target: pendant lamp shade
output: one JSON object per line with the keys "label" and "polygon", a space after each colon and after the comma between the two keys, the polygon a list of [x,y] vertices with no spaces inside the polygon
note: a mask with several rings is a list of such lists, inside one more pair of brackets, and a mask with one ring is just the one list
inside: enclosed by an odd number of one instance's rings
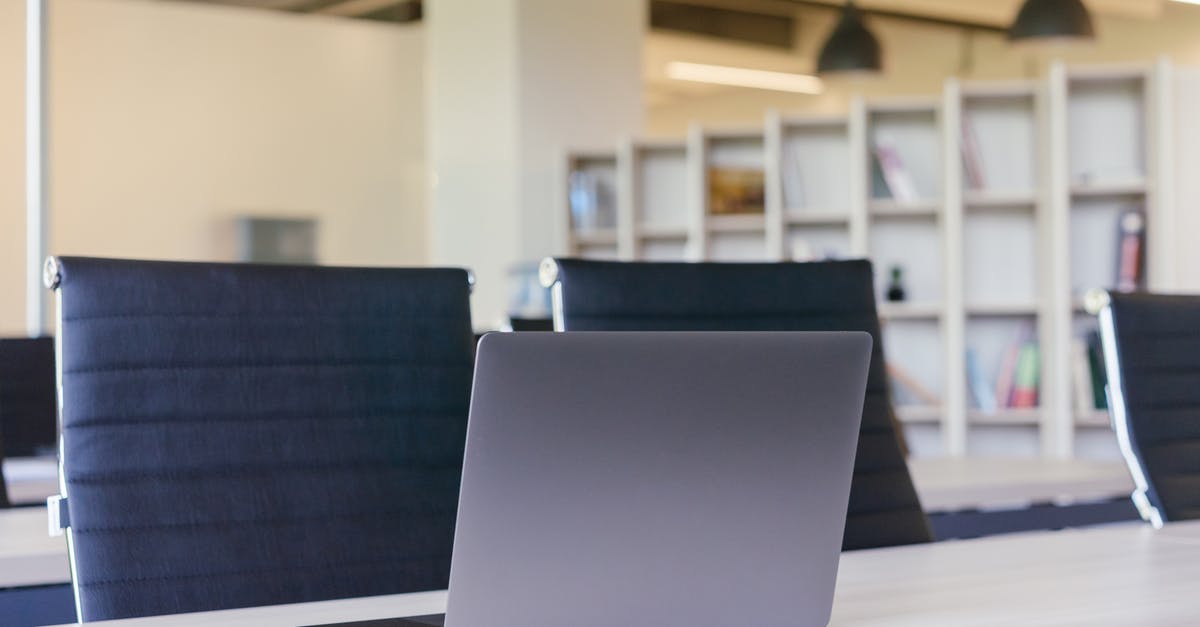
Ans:
{"label": "pendant lamp shade", "polygon": [[877,39],[867,28],[863,21],[861,13],[851,0],[845,6],[839,22],[822,48],[818,60],[818,74],[826,74],[848,72],[878,72],[882,70],[881,48]]}
{"label": "pendant lamp shade", "polygon": [[1058,39],[1094,39],[1094,30],[1091,16],[1081,0],[1025,0],[1015,20],[1009,30],[1008,37],[1010,41],[1028,41]]}

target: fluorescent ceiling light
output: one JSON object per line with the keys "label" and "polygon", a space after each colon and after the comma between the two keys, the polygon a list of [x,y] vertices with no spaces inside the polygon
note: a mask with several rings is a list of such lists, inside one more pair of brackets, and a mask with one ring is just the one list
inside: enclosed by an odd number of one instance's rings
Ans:
{"label": "fluorescent ceiling light", "polygon": [[1188,4],[1191,4],[1200,5],[1200,0],[1173,0],[1176,2]]}
{"label": "fluorescent ceiling light", "polygon": [[821,80],[815,76],[791,73],[725,66],[674,61],[667,64],[666,72],[669,78],[679,80],[808,94],[821,94],[823,89]]}

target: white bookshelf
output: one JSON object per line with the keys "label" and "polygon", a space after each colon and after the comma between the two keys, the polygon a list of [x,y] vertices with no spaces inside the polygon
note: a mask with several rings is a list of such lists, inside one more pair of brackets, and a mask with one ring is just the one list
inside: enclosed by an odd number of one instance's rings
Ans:
{"label": "white bookshelf", "polygon": [[[875,262],[876,293],[884,336],[884,346],[892,381],[893,399],[905,428],[910,450],[917,456],[937,455],[949,450],[951,439],[947,429],[951,400],[947,345],[946,232],[944,193],[944,148],[940,132],[941,104],[935,99],[905,99],[868,102],[852,113],[861,117],[863,132],[856,158],[862,162],[858,192],[862,198],[867,256]],[[884,150],[889,151],[906,178],[913,195],[898,198],[884,173]],[[900,302],[889,302],[887,294],[893,267],[900,268],[906,298]]]}
{"label": "white bookshelf", "polygon": [[[615,228],[571,229],[568,250],[574,254],[628,259],[728,261],[868,257],[875,263],[877,302],[889,365],[919,389],[893,381],[897,411],[915,455],[1115,458],[1117,453],[1107,414],[1075,399],[1072,342],[1095,329],[1095,321],[1082,307],[1085,290],[1112,287],[1116,272],[1117,218],[1126,207],[1143,206],[1147,220],[1146,265],[1149,288],[1166,291],[1174,286],[1173,216],[1192,170],[1168,157],[1187,153],[1175,145],[1172,133],[1191,133],[1190,108],[1176,105],[1175,88],[1183,97],[1200,92],[1200,72],[1178,72],[1165,60],[1154,65],[1076,68],[1054,63],[1043,80],[964,82],[948,80],[940,97],[867,101],[856,98],[842,115],[803,115],[769,112],[761,126],[735,128],[693,127],[685,139],[622,141],[615,152],[572,155],[570,166],[615,177],[620,216]],[[1029,342],[1038,346],[1037,401],[1030,407],[982,407],[966,374],[968,349],[978,376],[975,392],[996,392],[1015,346]],[[715,215],[709,205],[708,175],[713,168],[756,169],[763,171],[763,213]],[[871,156],[880,143],[889,147],[911,181],[912,197],[896,199],[880,182]],[[889,302],[886,294],[891,265],[904,267],[905,301]]]}
{"label": "white bookshelf", "polygon": [[[618,259],[618,197],[619,193],[618,174],[618,161],[616,151],[590,150],[569,153],[566,161],[565,188],[563,193],[567,214],[567,235],[568,249],[573,256],[596,259]],[[574,196],[581,186],[589,190],[587,201]],[[572,178],[578,175],[587,177],[585,185],[577,184]]]}
{"label": "white bookshelf", "polygon": [[[693,178],[704,182],[694,198],[698,201],[699,220],[693,233],[698,243],[699,259],[719,261],[762,261],[776,258],[768,253],[767,230],[768,223],[765,198],[767,149],[764,126],[741,128],[713,129],[696,126],[689,134],[689,147],[693,149],[698,157],[691,161],[694,172]],[[711,204],[710,179],[717,170],[756,172],[763,177],[762,211],[757,213],[719,214]],[[771,220],[773,230],[775,220]]]}
{"label": "white bookshelf", "polygon": [[619,152],[621,156],[619,165],[629,189],[622,197],[621,205],[623,244],[621,248],[622,258],[665,261],[689,258],[689,238],[691,227],[691,217],[689,213],[687,143],[681,140],[631,140],[622,143]]}

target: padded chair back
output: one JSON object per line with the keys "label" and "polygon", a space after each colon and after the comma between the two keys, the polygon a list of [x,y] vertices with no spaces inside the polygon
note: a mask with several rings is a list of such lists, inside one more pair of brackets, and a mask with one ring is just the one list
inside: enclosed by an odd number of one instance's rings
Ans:
{"label": "padded chair back", "polygon": [[440,589],[447,586],[471,382],[473,351],[467,272],[457,269],[330,268],[61,258],[47,273],[59,289],[62,450],[73,577],[80,619],[86,621]]}
{"label": "padded chair back", "polygon": [[913,485],[898,436],[890,399],[875,301],[871,265],[866,261],[803,263],[629,263],[559,259],[545,262],[542,280],[553,289],[556,329],[571,331],[619,330],[824,331],[866,331],[874,341],[843,545],[844,550],[931,542],[932,532]]}
{"label": "padded chair back", "polygon": [[3,470],[3,460],[5,456],[4,449],[4,441],[2,429],[0,429],[0,509],[4,509],[10,507],[11,504],[7,492],[7,485]]}
{"label": "padded chair back", "polygon": [[4,435],[6,454],[11,457],[26,457],[53,453],[57,437],[54,341],[52,337],[32,338],[0,338],[0,430]]}
{"label": "padded chair back", "polygon": [[1109,405],[1119,444],[1135,482],[1134,502],[1142,516],[1157,527],[1166,521],[1200,519],[1200,296],[1111,293],[1106,308],[1100,311],[1101,335],[1108,379]]}

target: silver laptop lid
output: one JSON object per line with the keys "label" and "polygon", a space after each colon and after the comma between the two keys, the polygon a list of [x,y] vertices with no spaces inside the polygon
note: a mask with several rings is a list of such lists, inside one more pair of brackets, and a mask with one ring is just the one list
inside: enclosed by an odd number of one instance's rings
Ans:
{"label": "silver laptop lid", "polygon": [[826,625],[830,614],[872,342],[867,333],[630,333],[494,333],[482,338],[477,358],[446,618],[448,627],[536,627],[638,625],[725,626]]}

